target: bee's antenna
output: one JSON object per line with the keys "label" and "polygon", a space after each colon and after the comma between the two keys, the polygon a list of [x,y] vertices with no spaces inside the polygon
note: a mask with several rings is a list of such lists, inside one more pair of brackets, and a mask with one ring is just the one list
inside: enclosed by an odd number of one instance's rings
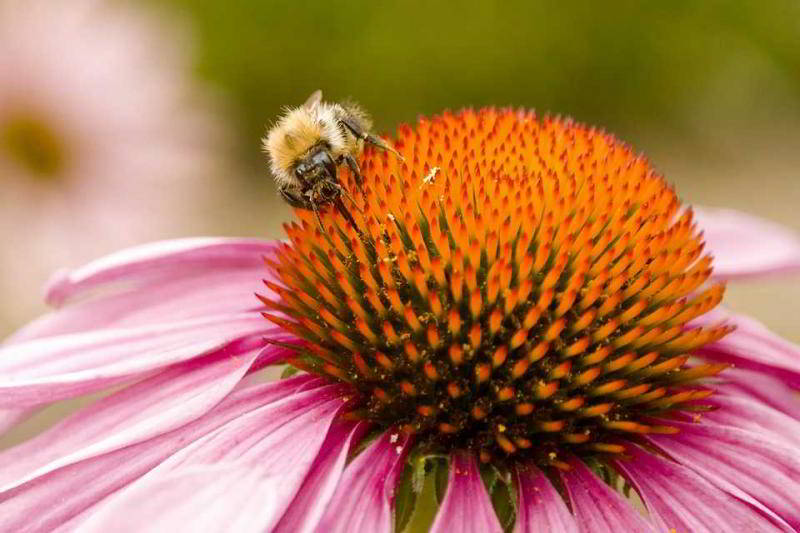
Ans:
{"label": "bee's antenna", "polygon": [[378,137],[373,135],[366,131],[362,131],[352,120],[344,119],[340,122],[346,127],[357,137],[384,150],[391,152],[401,161],[405,161],[404,157],[396,150]]}
{"label": "bee's antenna", "polygon": [[371,134],[365,133],[364,140],[384,150],[392,153],[401,161],[405,161],[404,157],[395,149],[378,137]]}

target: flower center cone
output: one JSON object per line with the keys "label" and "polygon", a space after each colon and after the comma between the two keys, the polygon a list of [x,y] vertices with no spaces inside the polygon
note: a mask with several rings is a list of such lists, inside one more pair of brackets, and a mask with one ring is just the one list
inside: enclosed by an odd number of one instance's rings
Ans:
{"label": "flower center cone", "polygon": [[322,229],[310,211],[295,210],[298,222],[285,226],[290,240],[269,265],[281,283],[267,282],[274,295],[261,297],[275,312],[264,315],[307,342],[291,361],[298,368],[351,384],[359,395],[352,415],[414,435],[417,443],[432,453],[472,449],[485,461],[519,459],[560,466],[565,451],[582,457],[623,453],[618,437],[635,438],[635,434],[678,431],[665,422],[679,410],[698,410],[712,390],[697,381],[720,372],[725,365],[693,363],[692,351],[727,334],[729,327],[691,328],[686,324],[720,303],[725,287],[707,284],[713,265],[689,209],[683,209],[674,191],[644,158],[607,133],[563,119],[537,116],[529,111],[484,109],[421,119],[415,128],[402,125],[391,143],[406,159],[368,147],[360,161],[364,180],[360,188],[345,168],[339,177],[355,203],[344,200],[358,228],[352,227],[341,213],[331,208],[322,213]]}

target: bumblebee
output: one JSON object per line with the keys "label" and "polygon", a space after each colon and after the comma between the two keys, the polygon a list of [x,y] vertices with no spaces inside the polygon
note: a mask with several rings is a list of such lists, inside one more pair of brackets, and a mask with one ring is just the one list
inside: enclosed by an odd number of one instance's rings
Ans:
{"label": "bumblebee", "polygon": [[378,137],[370,133],[372,122],[367,113],[354,103],[331,103],[322,101],[322,92],[318,90],[312,94],[302,106],[289,109],[269,131],[263,140],[263,147],[269,158],[272,173],[281,196],[290,206],[314,211],[321,228],[320,209],[331,204],[358,230],[352,216],[343,203],[342,197],[348,198],[355,207],[355,202],[341,185],[337,175],[338,168],[344,163],[348,166],[360,188],[363,181],[357,160],[366,142],[393,153],[402,160],[402,156]]}

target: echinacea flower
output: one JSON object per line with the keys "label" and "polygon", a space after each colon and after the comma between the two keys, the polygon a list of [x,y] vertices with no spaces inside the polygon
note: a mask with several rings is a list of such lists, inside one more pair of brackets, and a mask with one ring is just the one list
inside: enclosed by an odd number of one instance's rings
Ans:
{"label": "echinacea flower", "polygon": [[[164,242],[123,251],[57,277],[48,288],[48,301],[58,309],[15,334],[0,351],[0,420],[8,427],[42,405],[102,390],[110,393],[37,436],[0,454],[1,531],[401,531],[421,498],[437,498],[432,531],[487,532],[794,531],[800,529],[800,410],[794,388],[800,386],[800,350],[754,321],[719,308],[725,278],[798,268],[800,244],[793,235],[734,212],[702,212],[701,225],[645,159],[608,134],[568,121],[521,111],[485,109],[422,119],[415,128],[401,127],[394,142],[406,162],[368,149],[361,161],[364,185],[358,189],[344,170],[341,178],[358,205],[350,205],[356,229],[339,212],[325,211],[321,229],[310,212],[295,211],[299,221],[287,226],[288,242],[227,239],[198,239]],[[302,372],[268,384],[255,380],[257,371],[283,361]],[[639,510],[623,494],[639,495]]]}
{"label": "echinacea flower", "polygon": [[4,270],[0,285],[6,304],[0,307],[0,324],[16,323],[33,315],[29,294],[40,287],[54,268],[78,264],[119,247],[145,242],[187,226],[193,213],[190,207],[201,202],[223,155],[224,135],[208,91],[193,80],[184,31],[140,6],[97,0],[0,0],[0,235],[4,246],[0,255]]}

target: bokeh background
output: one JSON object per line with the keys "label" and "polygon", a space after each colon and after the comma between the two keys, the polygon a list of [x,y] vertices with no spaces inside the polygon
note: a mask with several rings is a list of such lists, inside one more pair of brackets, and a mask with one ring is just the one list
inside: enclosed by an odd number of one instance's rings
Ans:
{"label": "bokeh background", "polygon": [[[689,203],[737,208],[800,229],[800,8],[798,0],[751,0],[566,2],[562,0],[446,3],[405,1],[351,2],[156,0],[0,0],[0,273],[0,338],[44,309],[38,290],[50,271],[135,242],[197,234],[280,237],[291,212],[278,200],[260,149],[260,138],[284,105],[299,105],[315,89],[322,88],[329,99],[355,98],[374,114],[377,130],[390,133],[399,122],[414,122],[418,115],[467,106],[504,105],[531,107],[605,127],[647,154]],[[786,337],[800,342],[798,279],[746,282],[729,288],[727,304],[756,316]]]}

